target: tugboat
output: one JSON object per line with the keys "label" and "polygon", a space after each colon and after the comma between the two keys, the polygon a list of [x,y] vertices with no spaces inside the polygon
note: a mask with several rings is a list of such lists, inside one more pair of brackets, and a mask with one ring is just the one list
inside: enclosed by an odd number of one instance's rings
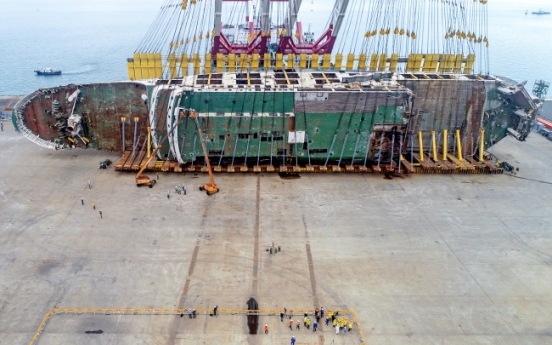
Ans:
{"label": "tugboat", "polygon": [[62,73],[62,71],[61,70],[48,67],[40,70],[35,70],[34,72],[38,75],[61,75]]}
{"label": "tugboat", "polygon": [[551,14],[551,12],[547,12],[542,10],[541,8],[538,12],[532,12],[533,15],[547,15]]}

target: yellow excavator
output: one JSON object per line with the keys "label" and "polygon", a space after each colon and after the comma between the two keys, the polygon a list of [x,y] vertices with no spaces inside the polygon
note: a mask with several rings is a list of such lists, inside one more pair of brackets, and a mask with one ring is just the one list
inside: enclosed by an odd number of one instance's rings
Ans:
{"label": "yellow excavator", "polygon": [[153,180],[148,176],[142,174],[149,164],[159,149],[161,149],[163,143],[179,124],[183,118],[187,115],[194,120],[197,128],[208,169],[210,179],[209,183],[198,188],[202,191],[206,191],[207,195],[211,195],[216,193],[220,190],[215,183],[212,171],[203,139],[196,112],[192,110],[180,111],[178,121],[173,126],[170,132],[167,133],[159,142],[159,143],[152,153],[149,158],[143,165],[135,177],[137,187],[145,186],[149,186],[151,189],[157,180]]}

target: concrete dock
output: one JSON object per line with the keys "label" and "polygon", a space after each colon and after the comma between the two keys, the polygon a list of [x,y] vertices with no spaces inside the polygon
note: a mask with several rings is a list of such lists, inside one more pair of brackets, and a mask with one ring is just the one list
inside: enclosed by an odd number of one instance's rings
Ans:
{"label": "concrete dock", "polygon": [[[154,188],[136,188],[133,174],[97,169],[101,160],[118,158],[117,154],[78,150],[53,152],[39,148],[16,133],[8,121],[0,137],[0,344],[29,344],[47,312],[57,308],[189,308],[211,310],[216,304],[223,313],[217,317],[202,313],[195,319],[173,315],[52,314],[36,344],[289,344],[293,334],[299,344],[457,344],[552,344],[552,142],[534,133],[524,143],[508,137],[489,151],[520,169],[517,175],[407,175],[386,181],[381,175],[331,174],[302,174],[300,179],[284,180],[273,174],[215,174],[221,192],[209,198],[197,188],[209,179],[202,173],[163,173]],[[263,310],[339,309],[355,311],[359,322],[350,333],[336,335],[333,328],[322,326],[318,331],[289,329],[278,315],[260,316],[258,334],[250,334],[246,316],[230,312],[244,308],[252,296]],[[272,243],[282,246],[277,255],[267,252]],[[173,192],[179,183],[187,189],[186,196]],[[268,335],[261,329],[268,324]]]}

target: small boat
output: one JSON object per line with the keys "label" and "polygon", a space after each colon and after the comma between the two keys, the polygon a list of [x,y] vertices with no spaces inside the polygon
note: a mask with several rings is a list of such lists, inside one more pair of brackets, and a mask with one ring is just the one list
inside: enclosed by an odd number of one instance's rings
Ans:
{"label": "small boat", "polygon": [[532,12],[533,15],[548,15],[552,13],[550,12],[543,11],[542,9],[537,12]]}
{"label": "small boat", "polygon": [[61,75],[62,73],[62,71],[61,70],[48,67],[40,70],[35,70],[34,72],[38,75]]}

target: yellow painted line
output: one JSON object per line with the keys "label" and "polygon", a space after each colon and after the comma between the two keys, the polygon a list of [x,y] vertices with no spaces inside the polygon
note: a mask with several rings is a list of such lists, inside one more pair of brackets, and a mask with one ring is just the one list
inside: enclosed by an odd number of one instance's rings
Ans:
{"label": "yellow painted line", "polygon": [[325,79],[327,83],[327,84],[331,84],[331,83],[325,74],[326,73],[322,73],[322,74]]}
{"label": "yellow painted line", "polygon": [[[38,344],[40,336],[44,333],[49,320],[54,315],[65,315],[69,314],[74,315],[162,315],[178,315],[189,312],[187,311],[194,308],[57,308],[47,312],[29,344],[34,345]],[[217,309],[217,315],[255,315],[278,316],[282,311],[281,309],[273,310],[257,310],[231,309]],[[325,313],[336,312],[344,316],[349,314],[356,325],[362,345],[366,344],[357,316],[354,310],[325,310]],[[293,312],[293,315],[314,314],[313,309],[295,309],[293,310],[288,310],[288,315]],[[213,309],[196,309],[197,315],[207,315],[212,313]]]}
{"label": "yellow painted line", "polygon": [[208,85],[210,85],[211,78],[211,74],[208,74]]}
{"label": "yellow painted line", "polygon": [[287,84],[290,85],[291,84],[287,74],[285,70],[286,69],[283,70],[286,80],[287,80]]}

